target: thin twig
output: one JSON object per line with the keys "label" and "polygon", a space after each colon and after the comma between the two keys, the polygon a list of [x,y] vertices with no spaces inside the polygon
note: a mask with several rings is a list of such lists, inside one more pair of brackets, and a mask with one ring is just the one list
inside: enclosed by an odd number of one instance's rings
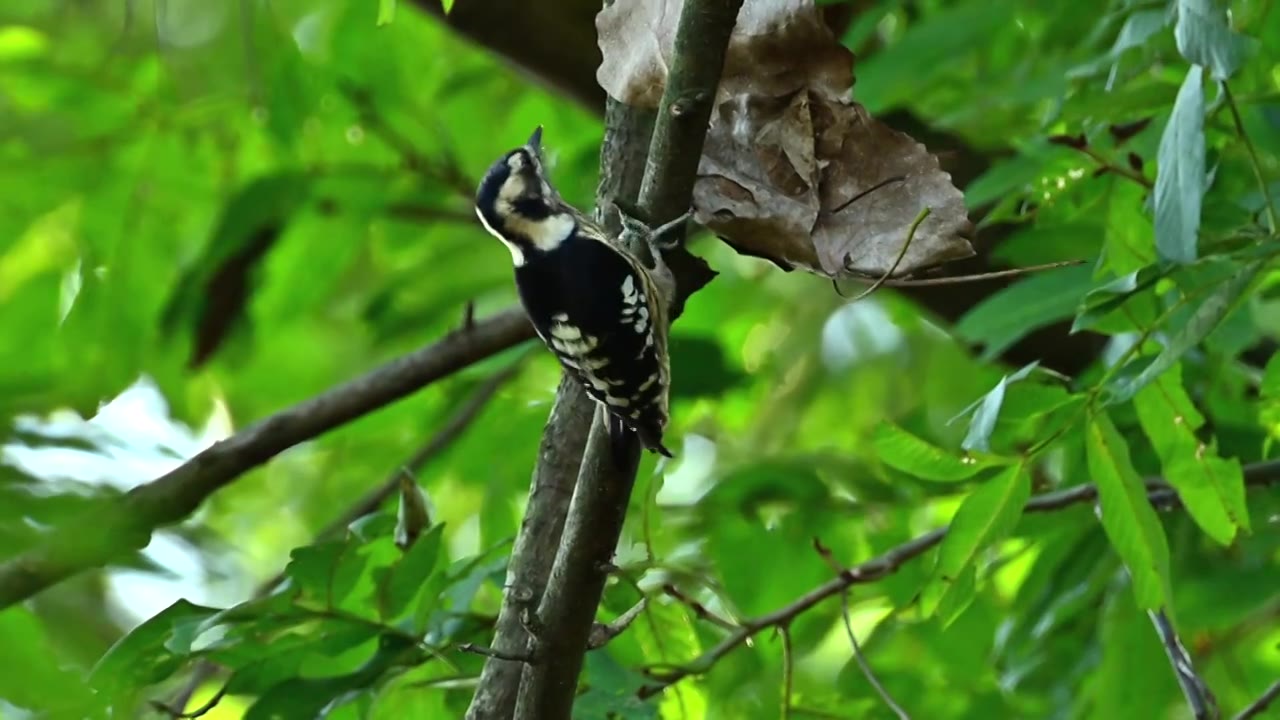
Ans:
{"label": "thin twig", "polygon": [[[920,225],[931,213],[931,208],[926,206],[918,214],[910,226],[909,231],[900,251],[891,266],[869,287],[850,301],[858,302],[871,294],[884,285],[896,270],[905,256],[911,244]],[[833,279],[837,294],[840,294],[839,288]]]}
{"label": "thin twig", "polygon": [[1245,129],[1237,104],[1227,82],[1223,80],[1221,84],[1226,102],[1230,110],[1236,130],[1245,146],[1250,158],[1252,168],[1261,193],[1266,203],[1266,208],[1270,233],[1275,234],[1278,228],[1277,211],[1271,195],[1270,189],[1262,170],[1262,166],[1255,148]]}
{"label": "thin twig", "polygon": [[782,640],[782,654],[783,666],[781,710],[781,720],[789,720],[791,713],[792,698],[794,681],[794,651],[789,626],[785,623],[777,626],[777,631]]}
{"label": "thin twig", "polygon": [[207,702],[194,710],[187,712],[180,709],[185,705],[185,701],[180,705],[170,705],[157,701],[150,701],[151,707],[175,719],[192,719],[204,716],[215,708],[225,696],[228,690],[228,685],[224,684]]}
{"label": "thin twig", "polygon": [[[893,548],[877,557],[840,572],[836,578],[808,592],[786,605],[770,613],[742,621],[732,634],[686,665],[647,671],[655,683],[641,688],[637,694],[642,698],[651,697],[684,678],[707,672],[723,657],[764,629],[791,622],[797,616],[852,585],[874,582],[894,573],[907,562],[923,554],[936,545],[945,537],[948,528],[942,526]],[[1096,500],[1098,494],[1096,485],[1087,484],[1037,496],[1024,506],[1024,513],[1051,512]],[[1243,469],[1246,486],[1257,487],[1280,483],[1280,459],[1248,465]],[[1154,504],[1176,502],[1177,494],[1173,488],[1156,477],[1146,481],[1148,500]]]}
{"label": "thin twig", "polygon": [[1217,720],[1220,714],[1215,697],[1205,682],[1196,671],[1191,658],[1164,609],[1161,608],[1148,613],[1160,638],[1179,685],[1196,720]]}
{"label": "thin twig", "polygon": [[1075,148],[1095,161],[1101,168],[1131,180],[1148,190],[1154,189],[1154,183],[1143,174],[1127,166],[1114,163],[1086,144],[1085,146]]}
{"label": "thin twig", "polygon": [[1273,701],[1280,697],[1280,680],[1277,680],[1254,701],[1234,716],[1233,720],[1248,720],[1258,716],[1268,708]]}
{"label": "thin twig", "polygon": [[[849,603],[849,591],[846,587],[840,593],[843,623],[852,647],[855,659],[864,675],[873,688],[896,716],[902,720],[910,720],[910,717],[893,698],[874,673],[862,651],[851,623]],[[816,536],[813,540],[813,546],[818,553],[839,576],[847,570],[834,556],[830,550]]]}
{"label": "thin twig", "polygon": [[877,183],[868,189],[856,194],[848,200],[835,207],[830,214],[836,214],[841,212],[850,206],[855,202],[888,185],[901,182],[905,182],[906,176],[893,176]]}
{"label": "thin twig", "polygon": [[471,643],[466,643],[458,646],[458,650],[462,652],[479,655],[486,657],[499,659],[510,662],[527,663],[531,663],[535,662],[535,657],[531,654],[518,654],[505,652]]}
{"label": "thin twig", "polygon": [[663,586],[663,592],[688,607],[701,619],[712,623],[724,629],[733,630],[739,627],[729,620],[711,611],[701,602],[685,594],[672,584],[668,583]]}
{"label": "thin twig", "polygon": [[1041,271],[1081,265],[1089,261],[1083,260],[1067,260],[1024,267],[976,274],[936,278],[914,279],[907,278],[886,280],[883,285],[889,287],[918,287],[952,285],[991,280],[1019,276]]}
{"label": "thin twig", "polygon": [[594,623],[588,641],[588,650],[594,650],[603,647],[610,641],[626,630],[643,612],[647,606],[647,598],[642,598],[639,602],[611,622],[607,623]]}

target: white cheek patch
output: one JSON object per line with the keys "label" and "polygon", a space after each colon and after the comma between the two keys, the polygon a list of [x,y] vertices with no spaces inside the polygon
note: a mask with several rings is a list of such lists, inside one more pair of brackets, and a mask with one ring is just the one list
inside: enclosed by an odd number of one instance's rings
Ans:
{"label": "white cheek patch", "polygon": [[512,230],[529,239],[535,248],[543,252],[549,252],[556,249],[572,236],[576,228],[576,224],[573,218],[567,214],[561,213],[551,215],[543,219],[537,220],[529,220],[513,214],[508,224]]}
{"label": "white cheek patch", "polygon": [[525,263],[525,258],[522,250],[515,244],[510,241],[492,227],[477,207],[476,213],[482,225],[486,231],[501,241],[508,249],[512,257],[512,262],[515,267],[522,267]]}

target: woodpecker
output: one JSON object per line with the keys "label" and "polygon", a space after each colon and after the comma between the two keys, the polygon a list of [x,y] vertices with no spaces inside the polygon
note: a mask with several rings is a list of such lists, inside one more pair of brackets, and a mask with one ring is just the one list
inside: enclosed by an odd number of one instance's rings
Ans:
{"label": "woodpecker", "polygon": [[[549,180],[541,159],[541,127],[536,128],[526,144],[510,151],[493,163],[477,188],[476,211],[485,229],[510,250],[518,294],[536,332],[564,368],[607,413],[614,456],[620,461],[628,433],[636,433],[645,449],[672,457],[662,440],[668,418],[669,365],[667,337],[669,313],[651,272],[635,256],[614,242],[599,225],[561,199]],[[652,245],[675,222],[644,235]],[[662,263],[658,247],[652,247],[656,263]]]}

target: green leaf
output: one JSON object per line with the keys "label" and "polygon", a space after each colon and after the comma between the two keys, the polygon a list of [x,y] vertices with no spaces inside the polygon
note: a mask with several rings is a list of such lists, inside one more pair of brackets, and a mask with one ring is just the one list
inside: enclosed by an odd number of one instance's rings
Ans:
{"label": "green leaf", "polygon": [[1175,38],[1179,52],[1192,63],[1209,69],[1213,78],[1220,81],[1228,79],[1241,65],[1245,52],[1244,38],[1231,30],[1228,16],[1229,4],[1218,0],[1177,0],[1177,22],[1175,28]]}
{"label": "green leaf", "polygon": [[642,700],[637,697],[637,691],[647,683],[648,678],[625,667],[611,657],[608,652],[593,652],[587,654],[585,660],[585,678],[587,689],[574,701],[574,716],[585,718],[609,718],[613,720],[652,720],[658,717],[658,708],[654,699]]}
{"label": "green leaf", "polygon": [[1206,533],[1223,545],[1230,545],[1239,528],[1249,529],[1242,469],[1237,459],[1225,460],[1219,456],[1215,447],[1202,443],[1195,433],[1205,422],[1183,387],[1180,366],[1176,365],[1134,396],[1135,408],[1144,430],[1162,463],[1165,478],[1177,491],[1189,513]]}
{"label": "green leaf", "polygon": [[[378,0],[378,11],[376,25],[381,26],[387,25],[394,22],[397,5],[397,0]],[[445,7],[446,13],[449,8]]]}
{"label": "green leaf", "polygon": [[[980,551],[1005,537],[1016,524],[1030,495],[1030,474],[1022,463],[1004,469],[969,495],[957,510],[939,550],[937,561],[932,574],[921,594],[921,611],[929,617],[943,605],[961,609],[965,604],[947,595],[964,595],[964,583],[957,582],[964,574],[973,572],[977,557]],[[959,613],[954,611],[942,619],[948,625]],[[972,593],[973,589],[971,582],[967,592]]]}
{"label": "green leaf", "polygon": [[43,624],[27,607],[15,606],[0,612],[0,636],[11,652],[21,652],[21,662],[9,662],[4,672],[0,672],[0,697],[6,702],[26,708],[41,708],[52,712],[51,717],[70,717],[81,715],[90,698],[81,675],[64,666]]}
{"label": "green leaf", "polygon": [[285,570],[286,576],[296,582],[305,598],[329,608],[334,608],[340,605],[356,586],[364,569],[365,559],[356,547],[344,541],[331,541],[294,549],[290,555],[290,561]]}
{"label": "green leaf", "polygon": [[1240,268],[1236,274],[1230,277],[1197,307],[1185,325],[1168,343],[1154,360],[1134,377],[1117,379],[1108,390],[1106,404],[1111,405],[1126,401],[1161,374],[1173,366],[1191,349],[1203,341],[1236,306],[1246,298],[1244,291],[1257,275],[1263,264],[1256,262]]}
{"label": "green leaf", "polygon": [[[1104,322],[1124,306],[1144,294],[1150,299],[1149,291],[1162,278],[1166,276],[1171,266],[1150,265],[1117,278],[1089,292],[1084,299],[1071,329],[1072,333],[1084,330],[1095,329],[1117,331],[1132,330],[1132,321],[1125,325],[1117,326],[1104,326]],[[1150,323],[1155,321],[1154,303],[1150,303],[1134,313],[1144,316],[1136,319],[1140,322],[1149,318]]]}
{"label": "green leaf", "polygon": [[1145,211],[1146,190],[1138,184],[1118,179],[1109,193],[1105,229],[1103,266],[1114,274],[1121,275],[1139,270],[1150,265],[1156,261],[1153,226]]}
{"label": "green leaf", "polygon": [[1199,66],[1192,66],[1179,91],[1169,120],[1162,135],[1158,153],[1158,172],[1155,185],[1154,198],[1156,245],[1158,256],[1163,260],[1176,263],[1189,263],[1196,259],[1201,207],[1206,188],[1203,73]]}
{"label": "green leaf", "polygon": [[994,388],[983,396],[979,401],[960,413],[959,417],[976,407],[965,438],[962,443],[962,449],[988,452],[990,437],[995,428],[1004,400],[1007,387],[1028,377],[1039,365],[1038,361],[1029,364],[1011,374],[1003,376]]}
{"label": "green leaf", "polygon": [[1137,603],[1144,609],[1153,609],[1167,605],[1169,598],[1169,551],[1165,534],[1154,509],[1148,501],[1144,484],[1133,467],[1128,446],[1105,413],[1098,413],[1091,416],[1087,431],[1086,448],[1090,475],[1098,487],[1101,522],[1110,542],[1129,570]]}
{"label": "green leaf", "polygon": [[382,605],[381,610],[383,617],[390,619],[400,616],[422,587],[439,566],[442,556],[443,524],[437,524],[416,540],[404,556],[386,575],[381,593]]}
{"label": "green leaf", "polygon": [[883,422],[876,428],[874,442],[878,457],[889,466],[924,480],[943,482],[954,482],[970,478],[990,464],[985,461],[970,457],[962,458],[947,452],[888,422]]}
{"label": "green leaf", "polygon": [[446,15],[449,14],[456,1],[457,0],[441,0],[442,7]]}
{"label": "green leaf", "polygon": [[108,704],[130,696],[146,687],[166,678],[180,667],[187,657],[172,652],[166,646],[177,624],[194,619],[206,619],[219,613],[220,609],[195,605],[185,600],[179,600],[138,626],[114,644],[95,665],[89,676],[89,684]]}
{"label": "green leaf", "polygon": [[988,297],[965,314],[954,328],[958,336],[970,342],[983,344],[983,359],[992,359],[1032,331],[1073,315],[1091,284],[1091,267],[1080,265],[1047,270],[1030,275]]}

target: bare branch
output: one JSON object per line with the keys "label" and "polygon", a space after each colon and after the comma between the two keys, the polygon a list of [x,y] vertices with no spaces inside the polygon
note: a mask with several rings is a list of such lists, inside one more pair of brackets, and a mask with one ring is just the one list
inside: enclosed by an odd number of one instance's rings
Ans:
{"label": "bare branch", "polygon": [[647,598],[642,598],[638,603],[610,623],[595,623],[592,627],[588,642],[588,650],[599,649],[626,630],[641,614],[647,606]]}
{"label": "bare branch", "polygon": [[1215,720],[1221,716],[1215,697],[1208,686],[1195,670],[1190,656],[1182,643],[1165,610],[1162,608],[1148,613],[1153,623],[1168,657],[1179,685],[1196,720]]}
{"label": "bare branch", "polygon": [[703,604],[695,599],[688,596],[671,584],[666,584],[662,587],[665,593],[690,608],[699,618],[712,623],[724,629],[735,630],[738,626],[729,620],[711,611]]}
{"label": "bare branch", "polygon": [[49,532],[39,544],[0,566],[0,609],[10,606],[78,572],[106,564],[127,551],[147,546],[154,529],[183,521],[210,495],[282,452],[413,393],[439,379],[534,336],[524,312],[515,307],[476,324],[471,330],[452,332],[440,341],[269,417],[212,446],[170,472],[96,508],[82,520],[68,522]]}
{"label": "bare branch", "polygon": [[1257,717],[1268,708],[1273,701],[1280,697],[1280,680],[1276,680],[1268,689],[1264,691],[1262,695],[1236,715],[1233,720],[1249,720],[1252,718]]}
{"label": "bare branch", "polygon": [[[493,647],[515,654],[528,654],[533,633],[529,622],[544,592],[561,538],[592,420],[593,404],[577,382],[567,376],[562,378],[550,416],[544,430],[524,516],[509,562],[502,605],[496,625]],[[467,720],[509,720],[514,714],[523,665],[492,657],[485,662],[476,691],[466,715]]]}
{"label": "bare branch", "polygon": [[[873,688],[880,696],[885,703],[900,720],[910,720],[910,717],[892,697],[876,676],[862,651],[853,629],[850,616],[849,601],[849,592],[847,588],[840,591],[843,623],[853,651],[855,659],[864,675]],[[843,565],[836,560],[830,549],[823,545],[818,538],[814,538],[813,543],[815,549],[818,553],[839,576],[847,570]]]}
{"label": "bare branch", "polygon": [[[152,708],[175,719],[193,719],[202,717],[212,711],[226,695],[228,686],[224,684],[206,703],[192,711],[186,712],[179,706],[170,706],[158,701],[152,701],[150,704]],[[185,705],[186,699],[181,704]]]}
{"label": "bare branch", "polygon": [[[537,639],[539,655],[558,660],[524,668],[514,716],[554,720],[569,720],[591,628],[607,577],[603,569],[610,561],[620,536],[641,450],[632,436],[627,459],[619,463],[613,458],[603,416],[593,423],[575,493],[548,586],[536,613],[542,627]],[[655,226],[679,217],[689,209],[696,174],[729,39],[743,0],[686,0],[681,11],[668,78],[655,122],[637,204],[642,218]],[[671,316],[678,315],[684,299],[712,277],[704,264],[681,251],[665,258],[678,283]],[[626,116],[615,104],[612,110]]]}
{"label": "bare branch", "polygon": [[531,663],[535,662],[535,656],[528,654],[520,654],[503,652],[498,650],[469,643],[458,646],[458,651],[469,653],[516,663]]}
{"label": "bare branch", "polygon": [[[770,613],[742,621],[737,629],[717,645],[687,664],[649,673],[656,682],[640,689],[639,697],[651,697],[684,678],[707,672],[715,663],[764,629],[789,623],[797,616],[852,585],[875,582],[897,571],[902,565],[928,551],[945,537],[948,528],[942,527],[931,531],[893,548],[881,555],[851,568],[842,570],[835,579],[809,591],[792,602]],[[1088,484],[1038,496],[1029,501],[1024,508],[1024,513],[1051,512],[1097,500],[1097,486]],[[1243,468],[1246,486],[1259,487],[1280,483],[1280,459],[1253,464]],[[1177,495],[1173,488],[1157,478],[1146,480],[1147,498],[1154,505],[1176,504]]]}

